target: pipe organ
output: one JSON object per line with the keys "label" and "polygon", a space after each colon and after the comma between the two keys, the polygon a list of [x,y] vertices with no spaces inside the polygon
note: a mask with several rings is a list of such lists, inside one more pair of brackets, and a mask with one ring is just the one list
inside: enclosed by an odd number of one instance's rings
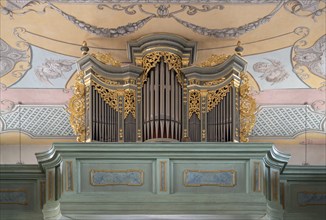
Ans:
{"label": "pipe organ", "polygon": [[223,55],[219,56],[213,55],[209,60],[198,65],[194,65],[196,50],[196,43],[174,35],[159,34],[145,37],[129,43],[129,57],[132,63],[123,66],[109,55],[99,54],[85,54],[88,50],[87,45],[83,45],[82,49],[85,55],[78,62],[79,72],[75,87],[75,94],[70,101],[69,110],[71,115],[70,122],[77,135],[78,141],[87,142],[97,141],[102,142],[147,142],[151,141],[160,142],[174,141],[209,142],[245,142],[254,124],[255,103],[249,92],[248,77],[245,73],[246,62],[237,54],[230,56]]}

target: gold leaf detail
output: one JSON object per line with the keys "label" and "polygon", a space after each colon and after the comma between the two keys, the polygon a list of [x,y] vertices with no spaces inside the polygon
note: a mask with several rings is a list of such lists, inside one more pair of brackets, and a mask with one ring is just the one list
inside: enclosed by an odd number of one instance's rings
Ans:
{"label": "gold leaf detail", "polygon": [[243,72],[240,74],[242,82],[240,88],[240,141],[243,142],[248,142],[249,140],[248,136],[252,130],[254,126],[256,119],[255,115],[256,107],[256,102],[254,98],[250,95],[250,91],[249,80],[248,75]]}
{"label": "gold leaf detail", "polygon": [[136,117],[136,112],[135,99],[136,93],[135,95],[135,90],[130,89],[126,89],[124,92],[124,118],[126,118],[130,112],[135,119]]}
{"label": "gold leaf detail", "polygon": [[220,103],[230,90],[233,84],[233,82],[230,82],[230,83],[221,88],[214,91],[209,91],[207,97],[207,112],[211,111],[214,107]]}
{"label": "gold leaf detail", "polygon": [[196,79],[190,79],[188,81],[190,86],[191,85],[199,85],[200,83],[200,81]]}
{"label": "gold leaf detail", "polygon": [[208,81],[204,82],[205,87],[206,86],[210,86],[217,85],[225,81],[225,79],[223,76],[222,78],[210,81]]}
{"label": "gold leaf detail", "polygon": [[145,55],[143,58],[142,63],[144,70],[141,80],[142,81],[142,85],[147,81],[149,70],[156,66],[158,62],[160,62],[162,56],[164,61],[164,62],[168,64],[169,68],[169,70],[173,69],[175,70],[177,79],[181,86],[183,87],[183,77],[180,70],[182,66],[182,62],[181,58],[177,55],[169,52],[160,51],[156,51]]}
{"label": "gold leaf detail", "polygon": [[94,73],[94,76],[98,79],[106,84],[111,85],[118,85],[121,83],[114,81],[113,81],[97,73]]}
{"label": "gold leaf detail", "polygon": [[74,93],[73,97],[69,100],[68,111],[70,114],[70,123],[74,132],[77,136],[77,141],[80,142],[85,142],[86,137],[85,120],[85,86],[83,80],[84,73],[82,71],[77,74],[77,76],[76,81],[74,87]]}
{"label": "gold leaf detail", "polygon": [[112,108],[117,111],[118,111],[118,96],[117,91],[108,89],[97,83],[93,81],[92,82],[92,86],[94,86],[95,90],[99,93],[101,97],[105,102],[107,104]]}
{"label": "gold leaf detail", "polygon": [[199,120],[200,118],[200,92],[197,90],[192,90],[190,91],[189,92],[189,118],[195,113],[197,116]]}
{"label": "gold leaf detail", "polygon": [[106,54],[98,52],[99,53],[92,53],[91,55],[101,62],[105,64],[106,64],[119,67],[121,66],[121,63],[117,60],[112,57],[111,54]]}
{"label": "gold leaf detail", "polygon": [[205,61],[199,64],[200,67],[210,67],[218,65],[226,61],[230,56],[231,55],[226,55],[224,54],[220,55],[212,54],[214,55],[210,55],[212,56],[210,57]]}

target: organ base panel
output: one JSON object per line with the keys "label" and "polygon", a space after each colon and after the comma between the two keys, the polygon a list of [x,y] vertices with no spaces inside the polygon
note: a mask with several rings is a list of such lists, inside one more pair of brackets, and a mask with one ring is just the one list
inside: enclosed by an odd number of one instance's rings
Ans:
{"label": "organ base panel", "polygon": [[293,166],[286,166],[290,156],[278,151],[272,144],[254,143],[55,143],[50,150],[36,154],[39,166],[31,165],[1,165],[0,194],[1,219],[144,219],[228,219],[305,220],[316,220],[325,219],[325,193],[326,175],[324,167],[312,166],[307,167]]}

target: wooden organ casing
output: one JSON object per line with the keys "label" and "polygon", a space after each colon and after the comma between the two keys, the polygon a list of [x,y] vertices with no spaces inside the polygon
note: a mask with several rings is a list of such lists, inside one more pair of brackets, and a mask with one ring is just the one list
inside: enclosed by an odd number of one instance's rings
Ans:
{"label": "wooden organ casing", "polygon": [[[77,62],[81,73],[78,83],[84,86],[84,125],[75,118],[73,113],[71,118],[73,129],[83,135],[78,135],[82,141],[117,142],[132,142],[155,141],[159,142],[174,141],[213,142],[239,142],[241,138],[241,108],[242,104],[240,91],[243,83],[242,77],[245,71],[246,62],[238,55],[220,57],[217,61],[205,63],[200,66],[193,65],[195,54],[196,44],[179,37],[161,35],[140,40],[129,44],[129,55],[133,63],[121,67],[110,57],[91,55],[86,55]],[[70,106],[73,106],[74,97]]]}

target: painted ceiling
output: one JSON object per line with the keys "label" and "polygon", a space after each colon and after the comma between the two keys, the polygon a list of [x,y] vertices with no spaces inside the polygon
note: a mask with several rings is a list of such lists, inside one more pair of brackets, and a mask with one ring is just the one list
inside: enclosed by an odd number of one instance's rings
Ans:
{"label": "painted ceiling", "polygon": [[273,142],[277,144],[300,145],[308,144],[319,145],[326,145],[326,80],[326,0],[167,0],[45,0],[1,0],[0,71],[1,112],[0,119],[0,145],[49,145],[55,141],[75,141],[75,137],[69,123],[69,115],[67,111],[67,103],[73,92],[74,77],[76,73],[76,62],[81,56],[80,49],[82,41],[86,40],[92,52],[109,53],[124,65],[130,63],[127,52],[127,42],[154,33],[167,33],[176,34],[197,42],[196,64],[200,64],[210,58],[212,54],[233,54],[238,40],[242,42],[244,49],[243,57],[248,61],[247,69],[251,77],[251,91],[258,104],[256,124],[250,136],[251,142]]}

